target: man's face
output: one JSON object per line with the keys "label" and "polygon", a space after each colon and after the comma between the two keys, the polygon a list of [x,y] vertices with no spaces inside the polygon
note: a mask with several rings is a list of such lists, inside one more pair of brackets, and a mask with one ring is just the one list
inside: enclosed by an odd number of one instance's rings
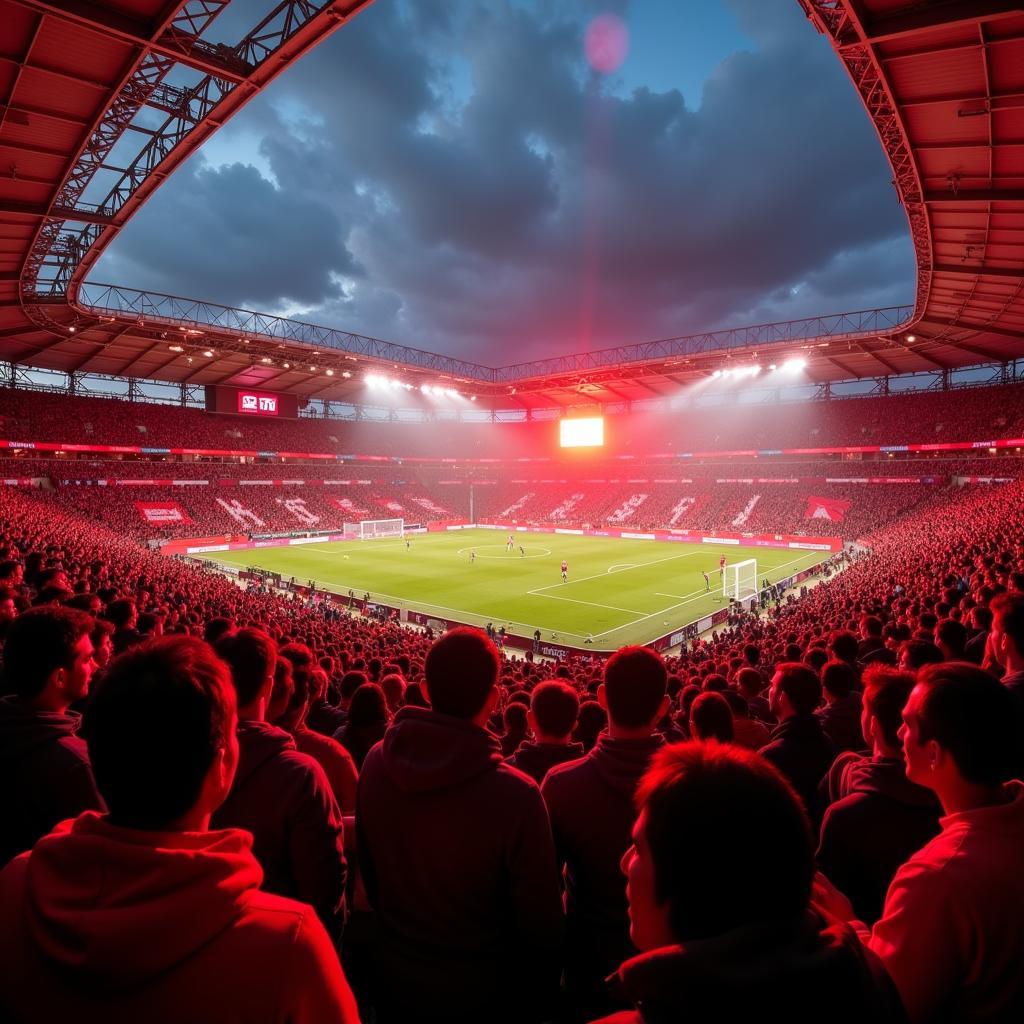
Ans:
{"label": "man's face", "polygon": [[113,646],[110,635],[104,632],[100,637],[99,642],[94,651],[94,660],[98,668],[103,668],[107,666],[113,656]]}
{"label": "man's face", "polygon": [[73,702],[82,699],[87,695],[90,681],[96,666],[93,644],[89,635],[85,633],[75,644],[72,649],[70,665],[65,669],[64,693],[69,700]]}
{"label": "man's face", "polygon": [[932,741],[921,742],[920,733],[920,723],[919,710],[923,701],[923,691],[919,685],[913,690],[903,711],[903,724],[899,730],[898,735],[902,743],[905,766],[905,774],[910,781],[927,786],[931,776],[932,754]]}
{"label": "man's face", "polygon": [[781,673],[776,673],[772,679],[768,695],[770,712],[777,718],[781,718],[781,707],[783,692],[780,685],[781,678]]}
{"label": "man's face", "polygon": [[1007,647],[1009,639],[1004,629],[1003,618],[1001,615],[994,616],[991,628],[991,650],[997,662],[1004,668],[1006,667],[1007,657]]}
{"label": "man's face", "polygon": [[12,598],[6,598],[0,601],[0,623],[8,622],[14,619],[17,614],[14,599]]}
{"label": "man's face", "polygon": [[674,942],[669,921],[668,905],[657,903],[654,865],[646,840],[645,831],[647,814],[646,810],[641,812],[632,830],[633,843],[623,856],[619,866],[627,878],[626,891],[630,924],[630,937],[636,947],[643,951],[657,948]]}

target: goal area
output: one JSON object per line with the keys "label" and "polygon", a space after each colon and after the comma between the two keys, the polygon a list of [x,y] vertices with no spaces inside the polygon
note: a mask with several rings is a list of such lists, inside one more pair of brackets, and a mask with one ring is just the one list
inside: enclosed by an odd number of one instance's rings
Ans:
{"label": "goal area", "polygon": [[362,520],[358,522],[344,523],[343,532],[346,538],[366,540],[404,537],[404,519]]}
{"label": "goal area", "polygon": [[755,598],[759,595],[757,564],[756,559],[750,559],[732,564],[726,564],[723,582],[723,596],[741,602]]}

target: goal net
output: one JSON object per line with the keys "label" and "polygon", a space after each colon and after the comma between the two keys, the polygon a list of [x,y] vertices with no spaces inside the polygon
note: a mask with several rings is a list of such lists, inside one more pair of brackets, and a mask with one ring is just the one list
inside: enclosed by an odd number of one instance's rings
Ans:
{"label": "goal net", "polygon": [[363,520],[357,523],[344,522],[343,531],[345,536],[364,540],[388,538],[400,538],[404,536],[404,519]]}
{"label": "goal net", "polygon": [[757,563],[755,559],[752,559],[726,565],[723,586],[723,596],[739,601],[745,601],[758,596],[759,592],[758,586]]}

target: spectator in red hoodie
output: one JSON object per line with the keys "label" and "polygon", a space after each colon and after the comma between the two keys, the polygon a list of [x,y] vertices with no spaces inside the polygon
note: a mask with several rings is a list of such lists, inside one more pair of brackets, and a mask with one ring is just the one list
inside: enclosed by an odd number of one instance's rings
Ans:
{"label": "spectator in red hoodie", "polygon": [[521,742],[515,753],[506,760],[509,764],[531,776],[540,785],[549,769],[558,764],[581,757],[584,752],[583,745],[570,740],[577,723],[579,708],[579,699],[575,688],[560,680],[552,679],[538,684],[531,695],[527,720],[534,739]]}
{"label": "spectator in red hoodie", "polygon": [[100,789],[110,808],[109,816],[88,811],[58,827],[0,873],[0,1018],[13,1022],[73,1020],[82,1024],[156,1024],[287,1021],[291,1024],[358,1023],[355,1004],[327,934],[311,907],[260,891],[261,870],[251,851],[251,836],[240,830],[209,831],[210,817],[230,789],[238,760],[234,696],[228,671],[204,642],[175,636],[138,647],[114,662],[90,704],[89,744]]}
{"label": "spectator in red hoodie", "polygon": [[560,864],[564,865],[567,919],[565,982],[570,999],[583,1020],[613,1008],[609,1003],[603,978],[634,951],[629,940],[625,898],[618,864],[628,846],[634,817],[633,798],[637,784],[664,741],[655,728],[669,707],[666,667],[660,656],[645,647],[624,647],[607,661],[597,699],[608,714],[608,729],[586,757],[551,768],[541,788],[549,810]]}
{"label": "spectator in red hoodie", "polygon": [[934,791],[945,812],[938,835],[900,867],[887,894],[883,915],[871,932],[867,945],[881,958],[899,991],[912,1024],[939,1019],[1007,1021],[1024,1019],[1024,846],[1024,782],[1011,780],[1019,760],[1020,735],[1010,692],[989,674],[968,663],[950,663],[924,668],[904,710],[901,734],[908,779]]}
{"label": "spectator in red hoodie", "polygon": [[228,664],[237,695],[240,760],[232,789],[214,815],[215,828],[243,828],[253,833],[253,851],[264,872],[266,890],[312,904],[331,935],[339,939],[345,911],[344,898],[346,874],[341,813],[324,770],[314,758],[298,751],[292,735],[264,721],[273,686],[277,655],[275,642],[260,630],[247,627],[222,637],[215,650]]}
{"label": "spectator in red hoodie", "polygon": [[87,810],[105,809],[93,776],[85,743],[77,734],[82,718],[70,705],[86,698],[94,668],[91,617],[80,611],[51,606],[37,608],[19,615],[10,626],[4,646],[5,688],[13,694],[0,700],[0,791],[6,796],[0,842],[0,866],[29,848],[58,822]]}
{"label": "spectator in red hoodie", "polygon": [[876,664],[865,669],[862,723],[863,736],[873,751],[868,756],[851,752],[841,753],[827,775],[830,803],[821,827],[818,861],[820,869],[851,901],[858,919],[871,924],[880,916],[888,887],[898,868],[938,832],[941,809],[932,791],[907,780],[899,735],[903,710],[916,682],[914,675]]}
{"label": "spectator in red hoodie", "polygon": [[497,703],[500,655],[481,631],[460,626],[434,642],[423,666],[431,709],[406,705],[398,711],[382,742],[369,750],[358,781],[356,823],[359,861],[368,897],[377,915],[379,946],[375,954],[375,1002],[380,1022],[531,1022],[548,1016],[557,985],[562,916],[554,849],[546,809],[533,780],[502,762],[497,738],[485,726]]}
{"label": "spectator in red hoodie", "polygon": [[[659,1024],[671,1021],[709,1022],[772,1019],[800,1022],[824,1020],[853,1024],[902,1021],[898,997],[876,958],[859,943],[854,929],[815,910],[810,901],[814,864],[809,822],[796,794],[778,771],[754,753],[730,744],[692,742],[669,746],[656,755],[636,794],[640,813],[632,832],[632,844],[623,857],[632,941],[643,953],[624,962],[617,971],[612,985],[637,1009],[606,1018],[601,1024]],[[762,884],[741,886],[736,880],[749,876],[751,851],[755,851]]]}

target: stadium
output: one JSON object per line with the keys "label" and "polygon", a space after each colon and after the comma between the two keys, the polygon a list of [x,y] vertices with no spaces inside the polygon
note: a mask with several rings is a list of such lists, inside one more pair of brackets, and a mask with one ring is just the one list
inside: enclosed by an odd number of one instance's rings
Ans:
{"label": "stadium", "polygon": [[[729,40],[697,106],[666,114],[624,66],[629,35],[647,39],[642,4],[584,4],[545,23],[536,4],[405,5],[387,0],[0,1],[0,745],[0,777],[13,802],[0,865],[0,1019],[458,1021],[663,1021],[776,1008],[799,1019],[1017,1020],[1024,1011],[1024,893],[1017,868],[1024,846],[1024,86],[1024,10],[1004,0],[788,0],[809,64],[846,75],[843,84],[891,177],[900,237],[863,235],[844,205],[861,190],[858,142],[823,140],[821,193],[773,198],[771,147],[661,193],[638,127],[664,118],[652,161],[691,123],[687,152],[714,144],[730,74],[749,92],[763,49],[791,59],[763,7],[736,0],[754,55]],[[351,194],[304,205],[296,181],[326,182],[332,115],[302,106],[293,68],[311,97],[387,47],[398,26],[409,30],[436,108],[415,107],[409,59],[381,60],[395,81],[337,103],[360,118],[345,143],[391,186],[352,170]],[[818,294],[894,296],[887,245],[914,265],[906,304],[802,315]],[[774,226],[834,260],[787,281],[758,266],[789,260],[788,237],[765,240],[751,206],[783,207]],[[488,57],[439,87],[437,41],[461,17]],[[686,263],[662,236],[682,229],[643,189],[710,220],[705,251]],[[466,224],[437,224],[408,197],[435,174],[467,209]],[[409,137],[380,157],[367,137],[391,102],[408,105]],[[535,66],[473,108],[508,58],[493,38],[535,47]],[[502,92],[533,96],[521,153],[501,138]],[[712,899],[752,869],[770,871],[790,896]],[[827,85],[796,83],[809,103],[778,118],[829,123]],[[234,859],[230,881],[188,876],[186,851]],[[78,870],[93,858],[125,868],[121,895]],[[555,138],[565,120],[582,123],[578,168]],[[556,208],[578,204],[574,250],[556,233]],[[200,298],[160,292],[161,280],[212,283]],[[716,234],[737,281],[710,281]],[[264,172],[251,207],[240,205],[247,164]],[[498,234],[460,265],[452,251],[478,234]],[[541,47],[563,55],[577,77],[549,74]],[[288,287],[258,293],[261,259]],[[654,281],[648,265],[680,258],[679,274]],[[327,226],[366,210],[339,244]],[[761,864],[741,859],[777,826]],[[248,103],[271,128],[255,145]],[[267,295],[263,311],[217,298]],[[582,309],[558,320],[571,286]],[[727,224],[712,190],[741,211]],[[547,87],[579,100],[568,116]],[[177,880],[181,907],[153,879]],[[124,268],[143,289],[107,280]],[[384,292],[404,280],[404,304]]]}

